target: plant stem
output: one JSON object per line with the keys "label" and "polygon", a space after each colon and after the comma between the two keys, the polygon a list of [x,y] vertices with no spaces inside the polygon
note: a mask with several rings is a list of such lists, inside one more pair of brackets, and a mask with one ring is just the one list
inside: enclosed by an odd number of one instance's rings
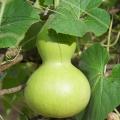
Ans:
{"label": "plant stem", "polygon": [[113,22],[113,17],[112,19],[109,30],[108,37],[107,48],[108,53],[109,52],[111,41],[111,35]]}
{"label": "plant stem", "polygon": [[54,8],[56,9],[59,4],[60,0],[54,0]]}
{"label": "plant stem", "polygon": [[12,62],[4,64],[5,65],[0,65],[0,72],[2,72],[14,65],[22,61],[23,59],[23,57],[24,56],[20,55],[16,57],[15,58]]}
{"label": "plant stem", "polygon": [[0,120],[4,120],[5,119],[1,116],[3,115],[0,115]]}
{"label": "plant stem", "polygon": [[117,114],[119,117],[120,119],[120,114],[118,110],[116,109],[113,110],[117,113]]}
{"label": "plant stem", "polygon": [[3,16],[6,4],[6,2],[1,2],[0,15],[0,25],[1,27]]}
{"label": "plant stem", "polygon": [[[119,40],[120,36],[120,31],[119,31],[115,40],[113,43],[109,44],[109,46],[102,43],[103,46],[108,47],[112,47],[116,45]],[[102,40],[102,42],[103,42],[103,41]]]}

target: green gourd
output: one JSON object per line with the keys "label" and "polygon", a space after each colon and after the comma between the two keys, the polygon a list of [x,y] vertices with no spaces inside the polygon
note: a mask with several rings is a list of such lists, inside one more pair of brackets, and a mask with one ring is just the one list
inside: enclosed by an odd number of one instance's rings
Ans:
{"label": "green gourd", "polygon": [[57,34],[53,31],[49,31],[46,24],[40,32],[38,36],[37,43],[37,47],[43,61],[42,65],[32,74],[27,83],[25,90],[25,98],[26,102],[31,109],[36,113],[42,115],[46,117],[61,118],[70,117],[82,111],[87,105],[89,101],[90,97],[90,87],[87,79],[83,74],[81,71],[74,67],[71,63],[71,58],[75,50],[76,46],[75,38],[67,35]]}

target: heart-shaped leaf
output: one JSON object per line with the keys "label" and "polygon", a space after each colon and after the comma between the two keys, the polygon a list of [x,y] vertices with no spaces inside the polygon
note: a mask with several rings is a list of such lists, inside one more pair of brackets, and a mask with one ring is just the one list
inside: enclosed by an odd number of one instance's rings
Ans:
{"label": "heart-shaped leaf", "polygon": [[[24,37],[26,32],[31,25],[36,22],[40,20],[39,19],[38,11],[32,8],[32,6],[31,6],[24,0],[11,0],[8,4],[6,3],[5,7],[4,5],[4,9],[3,13],[4,13],[2,17],[2,21],[0,27],[0,48],[11,47],[13,47],[19,45],[19,44]],[[1,4],[1,8],[2,6],[3,5],[5,4]]]}
{"label": "heart-shaped leaf", "polygon": [[82,37],[85,33],[89,32],[93,32],[94,34],[98,36],[102,34],[107,31],[107,30],[109,26],[110,21],[110,17],[108,13],[104,10],[97,7],[101,4],[102,0],[61,0],[59,5],[53,16],[52,14],[52,20],[50,26],[49,24],[49,28],[55,29],[54,30],[58,33],[68,34],[70,35]]}
{"label": "heart-shaped leaf", "polygon": [[108,77],[106,77],[104,72],[105,66],[107,63],[109,59],[108,58],[108,54],[105,48],[97,44],[89,48],[84,52],[83,53],[81,57],[80,67],[86,74],[89,80],[91,87],[91,99],[89,104],[87,108],[82,116],[79,120],[104,120],[109,112],[111,112],[116,107],[119,105],[120,105],[120,64],[116,65],[113,69],[111,75]]}

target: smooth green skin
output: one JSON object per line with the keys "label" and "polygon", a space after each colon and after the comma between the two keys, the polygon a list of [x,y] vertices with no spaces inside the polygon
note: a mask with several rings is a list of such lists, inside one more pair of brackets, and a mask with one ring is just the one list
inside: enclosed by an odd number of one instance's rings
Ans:
{"label": "smooth green skin", "polygon": [[[46,117],[61,118],[69,117],[74,115],[78,113],[84,109],[87,105],[89,101],[90,97],[90,87],[88,81],[81,71],[76,68],[70,63],[73,52],[74,53],[76,46],[75,39],[71,37],[71,38],[65,35],[57,35],[53,32],[52,31],[51,36],[48,35],[48,31],[44,29],[43,29],[39,35],[38,37],[37,44],[38,50],[42,58],[43,62],[43,63],[32,75],[28,81],[25,90],[25,97],[26,101],[30,108],[38,114],[40,114]],[[68,42],[63,42],[66,41]]]}

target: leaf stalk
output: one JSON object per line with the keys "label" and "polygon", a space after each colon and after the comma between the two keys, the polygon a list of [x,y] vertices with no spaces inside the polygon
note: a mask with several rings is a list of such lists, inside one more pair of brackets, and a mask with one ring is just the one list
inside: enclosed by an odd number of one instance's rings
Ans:
{"label": "leaf stalk", "polygon": [[0,25],[1,27],[3,16],[6,4],[6,2],[1,2],[0,15]]}
{"label": "leaf stalk", "polygon": [[54,8],[56,9],[60,2],[60,0],[54,0]]}

